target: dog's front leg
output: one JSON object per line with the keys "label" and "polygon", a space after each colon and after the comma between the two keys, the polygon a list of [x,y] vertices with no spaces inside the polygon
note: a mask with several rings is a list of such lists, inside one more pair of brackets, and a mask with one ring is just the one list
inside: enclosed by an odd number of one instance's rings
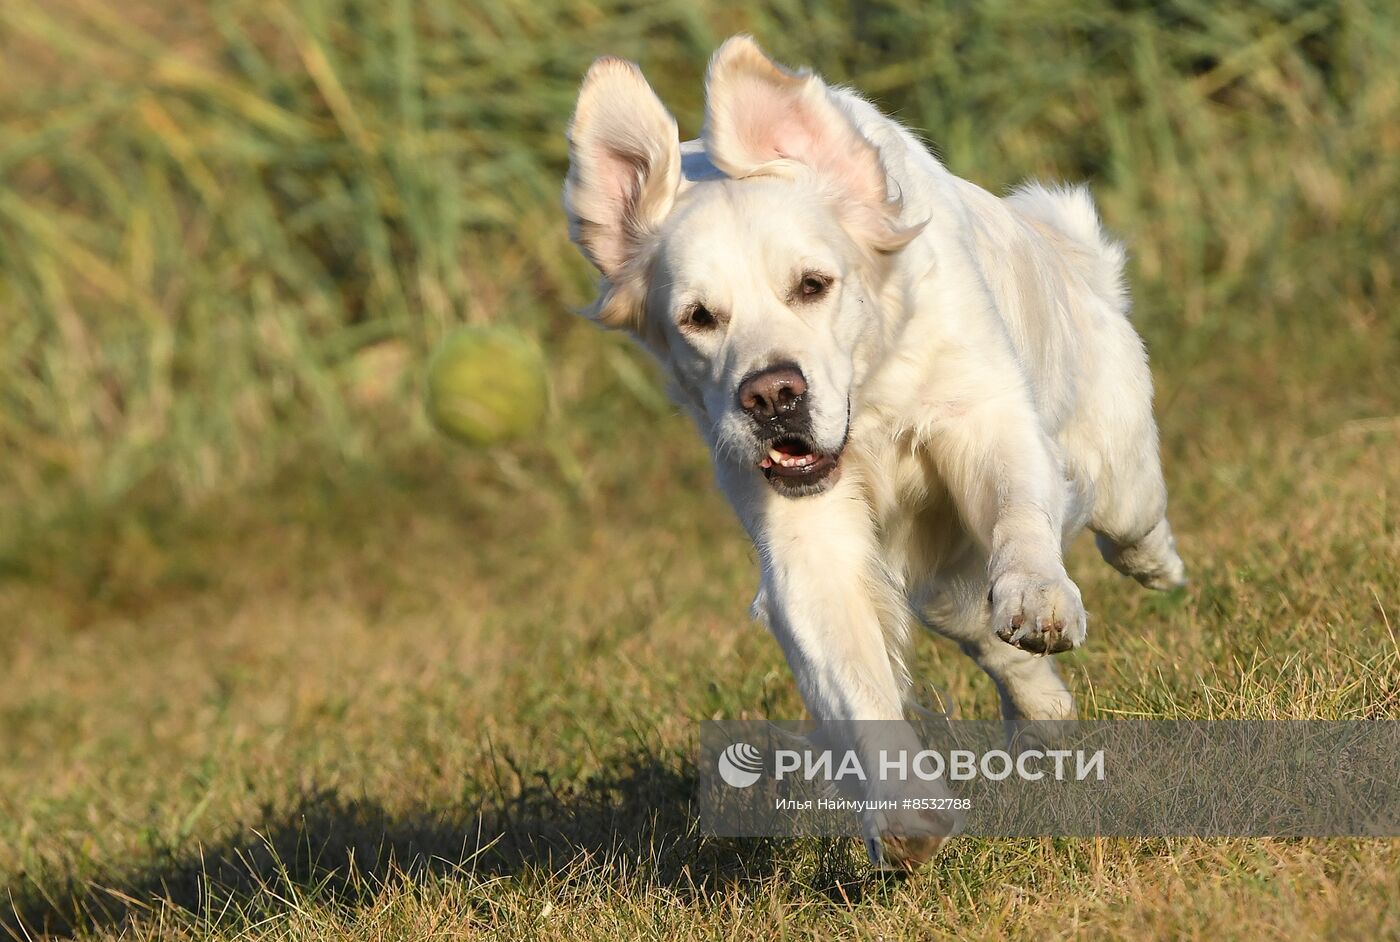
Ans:
{"label": "dog's front leg", "polygon": [[[782,648],[804,702],[819,727],[813,738],[818,749],[855,753],[870,779],[859,797],[874,800],[901,797],[918,783],[883,782],[876,773],[884,753],[915,753],[921,748],[913,727],[904,719],[905,676],[886,632],[904,627],[891,622],[906,616],[899,589],[881,566],[874,529],[858,487],[848,476],[823,495],[793,499],[750,491],[762,511],[744,514],[762,561],[763,584],[756,607]],[[875,864],[911,869],[929,859],[956,826],[952,816],[933,812],[865,812],[861,815],[867,850]],[[932,794],[943,797],[941,787],[929,787]]]}
{"label": "dog's front leg", "polygon": [[1035,654],[1055,654],[1083,644],[1086,634],[1086,616],[1079,591],[1064,569],[1062,550],[1066,493],[1063,475],[1053,447],[1028,401],[1023,396],[998,393],[940,426],[933,450],[941,474],[958,504],[963,520],[988,554],[992,628],[1001,640]]}
{"label": "dog's front leg", "polygon": [[888,646],[881,612],[898,595],[880,570],[873,529],[864,503],[844,480],[824,495],[795,499],[771,497],[756,542],[763,568],[764,614],[794,673],[800,694],[814,717],[821,721],[901,720],[904,681]]}

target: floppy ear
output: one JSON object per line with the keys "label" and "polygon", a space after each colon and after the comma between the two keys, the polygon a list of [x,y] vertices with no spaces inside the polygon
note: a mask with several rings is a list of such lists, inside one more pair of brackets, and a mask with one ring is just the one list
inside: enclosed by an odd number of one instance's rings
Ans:
{"label": "floppy ear", "polygon": [[601,295],[591,314],[610,326],[621,326],[639,304],[640,273],[634,270],[641,247],[671,209],[680,181],[680,156],[677,126],[634,63],[606,56],[595,61],[585,77],[568,131],[570,164],[563,197],[572,239],[604,276]]}
{"label": "floppy ear", "polygon": [[908,242],[923,227],[901,228],[898,224],[899,201],[888,197],[887,175],[876,147],[861,133],[849,115],[832,97],[822,79],[807,70],[791,71],[770,60],[750,36],[731,37],[712,57],[706,78],[706,114],[702,137],[709,160],[733,179],[781,171],[785,162],[801,163],[815,174],[840,208],[853,211],[850,221],[862,236],[879,251],[894,251]]}

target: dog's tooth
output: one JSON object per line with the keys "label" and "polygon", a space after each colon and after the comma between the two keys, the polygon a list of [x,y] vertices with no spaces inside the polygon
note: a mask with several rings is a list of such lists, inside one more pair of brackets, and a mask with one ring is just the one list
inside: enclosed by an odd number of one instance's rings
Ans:
{"label": "dog's tooth", "polygon": [[775,449],[770,449],[769,454],[769,459],[774,463],[782,463],[784,456],[782,453]]}

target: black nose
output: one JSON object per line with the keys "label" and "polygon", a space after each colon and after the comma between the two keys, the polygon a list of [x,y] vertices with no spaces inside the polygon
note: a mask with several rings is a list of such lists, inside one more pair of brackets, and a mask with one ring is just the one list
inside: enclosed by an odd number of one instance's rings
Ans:
{"label": "black nose", "polygon": [[764,422],[791,416],[805,411],[806,382],[801,372],[794,364],[780,364],[751,374],[742,381],[738,390],[738,402],[741,409],[755,419]]}

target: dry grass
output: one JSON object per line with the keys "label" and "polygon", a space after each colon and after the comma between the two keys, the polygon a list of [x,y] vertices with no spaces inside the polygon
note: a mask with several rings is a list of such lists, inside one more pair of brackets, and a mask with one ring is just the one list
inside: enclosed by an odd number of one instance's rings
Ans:
{"label": "dry grass", "polygon": [[[850,843],[720,841],[697,834],[690,806],[696,719],[796,715],[800,708],[776,644],[745,620],[752,556],[711,485],[703,451],[627,347],[566,317],[585,289],[557,216],[561,124],[577,74],[603,49],[641,57],[693,131],[702,55],[732,28],[751,27],[784,55],[826,63],[929,132],[955,170],[996,188],[1029,173],[1094,180],[1111,224],[1130,239],[1139,322],[1153,349],[1174,518],[1195,584],[1177,598],[1141,593],[1077,545],[1070,564],[1091,609],[1091,645],[1063,662],[1087,712],[1096,716],[1400,718],[1400,404],[1395,232],[1400,231],[1400,16],[1385,4],[1241,9],[1184,3],[1151,13],[1047,2],[939,12],[922,4],[773,4],[740,15],[720,4],[229,2],[131,20],[95,0],[0,5],[0,40],[15,77],[0,92],[0,331],[0,823],[0,929],[116,938],[1058,938],[1386,938],[1400,936],[1400,848],[1392,841],[959,841],[928,871],[904,882],[871,881]],[[423,429],[412,380],[423,350],[452,322],[512,318],[542,336],[555,369],[555,414],[541,439],[485,455],[452,449]],[[995,694],[955,650],[921,640],[918,667],[973,716],[994,716]]]}

